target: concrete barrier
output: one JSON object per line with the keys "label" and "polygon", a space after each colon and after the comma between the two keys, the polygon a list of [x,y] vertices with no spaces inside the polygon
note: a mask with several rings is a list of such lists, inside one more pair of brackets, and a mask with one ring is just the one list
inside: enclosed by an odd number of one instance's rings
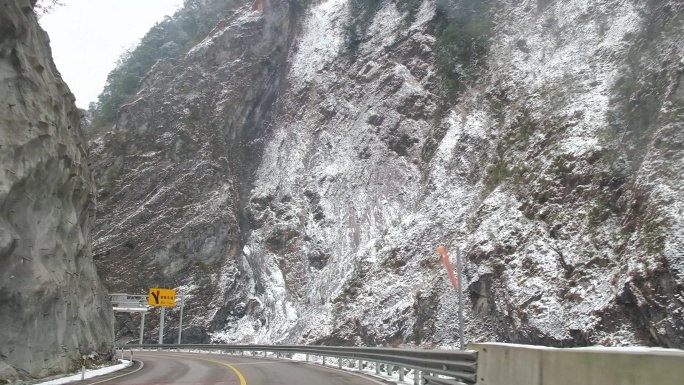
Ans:
{"label": "concrete barrier", "polygon": [[561,349],[535,346],[493,343],[469,343],[469,349],[478,351],[477,384],[486,385],[684,385],[684,351],[671,349],[651,348],[615,348],[597,347]]}

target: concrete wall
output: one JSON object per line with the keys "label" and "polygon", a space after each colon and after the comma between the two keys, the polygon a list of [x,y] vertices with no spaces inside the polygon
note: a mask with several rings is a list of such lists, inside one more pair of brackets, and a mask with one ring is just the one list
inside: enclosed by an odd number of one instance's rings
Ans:
{"label": "concrete wall", "polygon": [[673,385],[684,384],[684,351],[669,349],[635,348],[606,348],[602,347],[562,349],[522,345],[487,343],[470,344],[469,348],[478,351],[478,384],[487,385]]}

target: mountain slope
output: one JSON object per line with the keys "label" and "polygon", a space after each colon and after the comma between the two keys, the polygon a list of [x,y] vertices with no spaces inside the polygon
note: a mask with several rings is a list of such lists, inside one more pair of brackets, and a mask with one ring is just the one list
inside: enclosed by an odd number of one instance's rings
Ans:
{"label": "mountain slope", "polygon": [[[120,110],[116,129],[91,145],[101,199],[95,245],[96,262],[110,289],[116,291],[146,291],[148,287],[192,287],[193,298],[189,303],[189,315],[197,312],[210,319],[195,330],[200,341],[206,340],[205,325],[223,326],[225,309],[234,305],[235,299],[246,296],[248,283],[233,279],[240,274],[243,233],[248,229],[240,203],[249,191],[248,181],[254,161],[244,144],[255,138],[257,130],[269,112],[279,81],[280,63],[284,63],[289,15],[287,4],[281,4],[265,17],[258,13],[230,12],[213,30],[210,36],[179,60],[160,60],[142,81],[142,88],[135,100]],[[178,315],[170,312],[171,320]],[[195,332],[184,333],[190,338]]]}
{"label": "mountain slope", "polygon": [[[639,344],[682,347],[682,198],[681,158],[683,98],[679,86],[683,66],[681,3],[676,1],[433,1],[413,2],[327,0],[301,9],[286,2],[265,1],[262,12],[248,4],[225,17],[211,35],[176,63],[158,63],[132,103],[122,107],[116,129],[94,144],[98,179],[103,186],[96,249],[101,267],[118,257],[127,265],[119,271],[104,272],[109,287],[123,287],[120,278],[154,270],[154,281],[190,292],[197,338],[218,340],[353,344],[454,344],[457,302],[434,251],[439,243],[462,248],[465,261],[466,338],[558,345]],[[226,68],[232,75],[202,77]],[[250,46],[235,42],[249,35]]]}

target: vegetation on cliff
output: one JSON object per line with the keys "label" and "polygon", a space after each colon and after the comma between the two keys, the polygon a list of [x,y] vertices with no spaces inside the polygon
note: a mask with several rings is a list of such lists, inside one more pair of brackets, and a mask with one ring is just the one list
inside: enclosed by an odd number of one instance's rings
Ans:
{"label": "vegetation on cliff", "polygon": [[189,49],[206,37],[226,11],[236,5],[240,0],[221,1],[213,0],[184,0],[184,6],[175,14],[156,24],[141,40],[137,46],[124,52],[117,62],[115,67],[109,74],[103,91],[98,97],[98,102],[90,105],[88,111],[92,118],[92,123],[88,132],[92,135],[116,122],[118,108],[137,92],[140,81],[158,60],[175,58],[186,53]]}

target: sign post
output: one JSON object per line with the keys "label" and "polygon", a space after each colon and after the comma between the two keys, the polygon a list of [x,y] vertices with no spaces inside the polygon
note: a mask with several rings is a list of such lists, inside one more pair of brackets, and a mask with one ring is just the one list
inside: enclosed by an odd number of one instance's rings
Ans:
{"label": "sign post", "polygon": [[463,314],[463,295],[462,291],[460,287],[460,283],[462,282],[462,267],[460,249],[459,247],[456,248],[457,260],[457,279],[459,283],[458,293],[459,307],[459,321],[460,343],[460,349],[465,351],[464,342],[464,337]]}
{"label": "sign post", "polygon": [[165,314],[165,307],[173,307],[175,304],[175,290],[173,289],[150,288],[148,298],[148,304],[152,306],[161,306],[159,336],[158,343],[163,345],[163,333]]}
{"label": "sign post", "polygon": [[460,248],[457,248],[457,276],[454,272],[448,257],[446,249],[444,246],[439,246],[436,251],[442,256],[441,260],[445,266],[446,269],[453,287],[457,291],[459,306],[458,312],[459,322],[460,348],[461,350],[465,350],[464,341],[463,318],[463,305],[462,292],[460,288],[461,276]]}
{"label": "sign post", "polygon": [[114,293],[110,295],[110,299],[114,312],[141,313],[140,336],[140,344],[143,344],[144,325],[146,312],[148,311],[148,304],[145,304],[146,296],[144,295],[131,295],[123,293]]}
{"label": "sign post", "polygon": [[167,307],[161,307],[160,318],[160,326],[159,331],[158,344],[163,344],[163,333],[165,317],[165,308]]}
{"label": "sign post", "polygon": [[178,344],[182,344],[182,334],[183,316],[184,296],[185,295],[181,295],[181,299],[180,318],[178,336]]}
{"label": "sign post", "polygon": [[143,344],[144,325],[145,320],[145,316],[146,312],[141,312],[141,323],[139,335],[139,344]]}

